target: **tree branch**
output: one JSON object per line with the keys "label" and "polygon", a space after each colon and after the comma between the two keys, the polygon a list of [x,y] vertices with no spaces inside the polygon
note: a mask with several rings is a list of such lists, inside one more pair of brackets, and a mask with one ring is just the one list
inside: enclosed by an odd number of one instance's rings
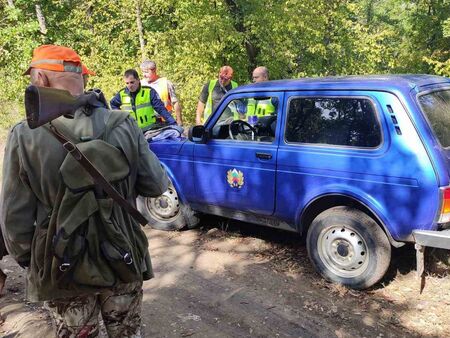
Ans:
{"label": "tree branch", "polygon": [[39,4],[36,4],[35,6],[37,19],[39,24],[40,30],[40,32],[44,35],[48,34],[47,33],[47,29],[46,24],[45,17]]}
{"label": "tree branch", "polygon": [[244,23],[244,14],[239,7],[235,0],[225,0],[228,7],[234,18],[234,26],[236,30],[244,35],[244,44],[246,51],[249,63],[248,68],[248,74],[252,73],[253,69],[257,67],[257,57],[259,53],[259,48],[252,42],[246,29]]}
{"label": "tree branch", "polygon": [[137,27],[139,38],[141,53],[141,57],[143,61],[145,60],[146,56],[146,51],[145,49],[146,45],[144,37],[144,33],[142,21],[141,16],[140,1],[136,1],[136,19]]}

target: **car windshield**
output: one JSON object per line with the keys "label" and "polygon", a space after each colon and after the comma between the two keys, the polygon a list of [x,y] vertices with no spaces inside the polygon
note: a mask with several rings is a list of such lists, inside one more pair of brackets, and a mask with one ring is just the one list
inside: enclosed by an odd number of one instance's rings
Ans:
{"label": "car windshield", "polygon": [[450,89],[428,93],[419,97],[419,102],[422,110],[426,115],[436,136],[443,147],[446,148],[450,147]]}

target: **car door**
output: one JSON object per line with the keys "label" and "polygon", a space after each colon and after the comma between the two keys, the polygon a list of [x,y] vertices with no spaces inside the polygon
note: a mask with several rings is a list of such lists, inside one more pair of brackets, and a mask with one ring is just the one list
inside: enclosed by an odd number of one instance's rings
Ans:
{"label": "car door", "polygon": [[[282,109],[283,93],[269,92],[254,94],[236,94],[229,96],[221,103],[216,112],[205,127],[209,136],[206,144],[194,144],[194,175],[196,194],[196,201],[202,204],[232,211],[239,211],[267,215],[273,214],[275,206],[277,143],[276,135],[278,127],[277,114]],[[276,111],[265,116],[261,113],[259,117],[245,115],[251,98],[253,106],[257,102],[273,102]],[[250,121],[255,127],[255,132],[249,132],[249,126],[245,121]],[[235,130],[239,128],[244,129],[242,133]],[[234,131],[230,135],[230,125]]]}

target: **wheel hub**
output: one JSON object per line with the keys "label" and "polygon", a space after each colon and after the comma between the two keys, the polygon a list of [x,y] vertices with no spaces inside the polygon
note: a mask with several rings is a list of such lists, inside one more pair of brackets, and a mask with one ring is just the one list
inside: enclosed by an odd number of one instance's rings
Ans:
{"label": "wheel hub", "polygon": [[354,230],[344,227],[335,226],[323,230],[319,236],[318,241],[319,255],[326,266],[336,274],[340,276],[349,278],[357,276],[367,268],[368,264],[368,253],[367,246],[362,236]]}
{"label": "wheel hub", "polygon": [[159,201],[160,207],[164,209],[168,208],[169,204],[165,199],[160,199]]}
{"label": "wheel hub", "polygon": [[345,257],[349,255],[349,249],[348,244],[344,242],[339,242],[337,246],[337,252],[340,256]]}
{"label": "wheel hub", "polygon": [[180,206],[177,193],[174,187],[170,186],[168,190],[160,196],[155,198],[151,198],[147,199],[148,207],[151,214],[156,218],[162,221],[167,221],[178,214],[180,211]]}

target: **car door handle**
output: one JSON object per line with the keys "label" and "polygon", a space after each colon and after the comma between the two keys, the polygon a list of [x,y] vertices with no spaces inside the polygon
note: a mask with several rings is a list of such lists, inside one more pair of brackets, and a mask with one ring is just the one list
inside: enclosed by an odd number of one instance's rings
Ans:
{"label": "car door handle", "polygon": [[272,154],[268,153],[265,153],[257,152],[256,155],[257,158],[265,160],[268,160],[272,158]]}

